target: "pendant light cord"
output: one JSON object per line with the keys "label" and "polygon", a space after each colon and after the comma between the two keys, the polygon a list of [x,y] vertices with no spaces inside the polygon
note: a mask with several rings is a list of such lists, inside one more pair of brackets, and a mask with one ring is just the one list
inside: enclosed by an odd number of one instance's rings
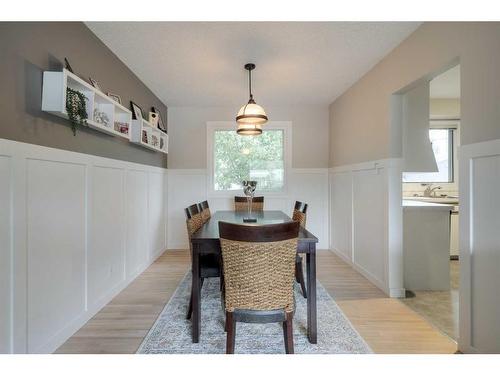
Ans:
{"label": "pendant light cord", "polygon": [[251,70],[249,70],[249,96],[252,101],[253,98],[252,92],[251,79]]}

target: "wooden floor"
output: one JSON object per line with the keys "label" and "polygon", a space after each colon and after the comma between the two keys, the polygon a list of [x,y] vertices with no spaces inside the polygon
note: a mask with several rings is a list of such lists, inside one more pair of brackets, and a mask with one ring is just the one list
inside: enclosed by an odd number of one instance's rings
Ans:
{"label": "wooden floor", "polygon": [[[375,353],[453,353],[457,350],[455,343],[398,300],[386,297],[381,291],[330,251],[320,251],[318,255],[318,279],[333,297],[344,313]],[[152,265],[58,349],[56,353],[134,353],[161,311],[172,295],[181,279],[189,267],[189,255],[187,250],[168,250]]]}

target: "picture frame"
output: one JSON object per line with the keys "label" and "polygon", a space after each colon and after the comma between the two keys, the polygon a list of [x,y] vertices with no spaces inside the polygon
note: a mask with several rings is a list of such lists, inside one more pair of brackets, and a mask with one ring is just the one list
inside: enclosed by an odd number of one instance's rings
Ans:
{"label": "picture frame", "polygon": [[72,73],[74,73],[74,72],[67,58],[65,56],[64,61],[65,65],[65,69]]}
{"label": "picture frame", "polygon": [[91,77],[89,77],[89,82],[90,80],[91,85],[100,91],[102,91],[102,90],[99,85],[98,82]]}
{"label": "picture frame", "polygon": [[144,119],[141,107],[132,101],[130,101],[130,107],[132,111],[133,117],[133,118],[137,120],[140,119]]}
{"label": "picture frame", "polygon": [[122,104],[121,97],[119,95],[109,92],[107,94],[108,98],[109,97],[116,102],[120,104]]}
{"label": "picture frame", "polygon": [[149,123],[156,127],[158,126],[158,119],[159,115],[155,112],[151,111],[150,113],[149,111]]}
{"label": "picture frame", "polygon": [[157,114],[158,115],[158,119],[157,126],[162,132],[167,133],[167,130],[162,120],[162,117],[160,112],[156,107],[152,107],[151,110],[153,112]]}

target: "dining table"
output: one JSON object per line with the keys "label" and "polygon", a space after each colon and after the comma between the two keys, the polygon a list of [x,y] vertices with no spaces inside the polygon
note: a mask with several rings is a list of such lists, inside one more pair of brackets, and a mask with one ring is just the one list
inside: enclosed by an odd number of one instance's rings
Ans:
{"label": "dining table", "polygon": [[[219,222],[222,221],[232,223],[248,225],[262,225],[284,223],[293,221],[288,215],[281,211],[269,211],[256,211],[252,212],[252,218],[256,218],[256,222],[250,223],[243,222],[243,218],[248,217],[248,211],[216,211],[205,224],[191,236],[192,250],[192,291],[193,295],[192,306],[192,343],[199,343],[201,331],[201,288],[202,284],[200,270],[200,256],[208,254],[216,254],[220,256],[221,252],[219,233]],[[306,258],[307,286],[307,332],[309,343],[317,344],[317,314],[316,291],[316,245],[318,242],[318,238],[304,228],[300,227],[298,239],[298,247],[297,252],[305,254]]]}

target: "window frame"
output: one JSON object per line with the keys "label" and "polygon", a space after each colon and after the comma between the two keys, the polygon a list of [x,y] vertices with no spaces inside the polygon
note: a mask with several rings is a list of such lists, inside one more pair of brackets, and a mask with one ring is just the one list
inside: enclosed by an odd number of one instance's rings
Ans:
{"label": "window frame", "polygon": [[[214,137],[216,131],[236,131],[237,124],[232,121],[209,121],[207,124],[207,191],[209,197],[233,197],[239,193],[243,194],[242,190],[214,190]],[[283,153],[284,169],[283,188],[278,191],[261,191],[257,186],[257,195],[272,196],[277,197],[282,196],[286,196],[288,191],[288,184],[291,166],[292,122],[288,121],[270,121],[263,126],[263,130],[270,129],[283,131]]]}
{"label": "window frame", "polygon": [[429,125],[429,129],[442,129],[450,131],[449,144],[451,175],[451,180],[447,182],[424,182],[426,181],[418,182],[402,182],[404,191],[410,191],[419,190],[423,184],[431,184],[441,186],[446,191],[453,191],[458,190],[458,177],[459,171],[457,167],[458,165],[458,150],[460,146],[460,120],[456,119],[430,119]]}

